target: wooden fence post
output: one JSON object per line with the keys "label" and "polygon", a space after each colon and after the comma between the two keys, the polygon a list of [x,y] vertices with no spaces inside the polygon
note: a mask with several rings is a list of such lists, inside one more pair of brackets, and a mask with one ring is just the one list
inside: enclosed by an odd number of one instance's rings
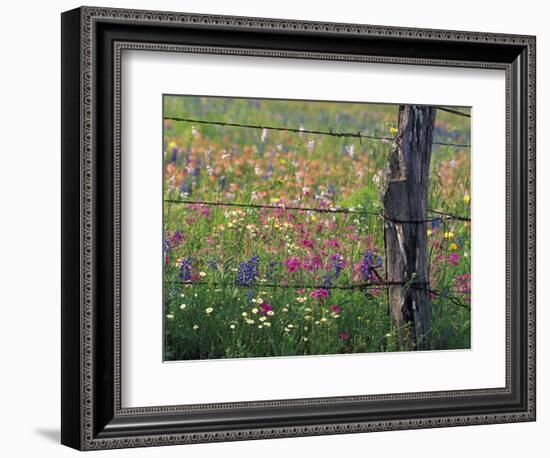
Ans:
{"label": "wooden fence post", "polygon": [[434,125],[436,109],[432,107],[409,105],[399,106],[398,129],[394,144],[388,156],[384,183],[381,194],[385,218],[386,270],[388,282],[406,283],[388,287],[389,310],[396,327],[401,348],[422,350],[430,348],[431,301],[429,289],[429,278],[427,252],[428,185]]}

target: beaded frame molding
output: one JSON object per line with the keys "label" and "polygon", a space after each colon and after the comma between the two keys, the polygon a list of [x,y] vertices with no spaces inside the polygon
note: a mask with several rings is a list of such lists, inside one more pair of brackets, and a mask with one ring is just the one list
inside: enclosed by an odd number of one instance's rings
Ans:
{"label": "beaded frame molding", "polygon": [[[62,13],[62,444],[83,450],[376,431],[528,421],[535,419],[535,37],[514,35],[255,18],[84,7]],[[505,388],[378,395],[130,408],[121,407],[120,294],[120,175],[120,128],[121,54],[124,49],[348,61],[500,69],[506,73],[506,384]]]}

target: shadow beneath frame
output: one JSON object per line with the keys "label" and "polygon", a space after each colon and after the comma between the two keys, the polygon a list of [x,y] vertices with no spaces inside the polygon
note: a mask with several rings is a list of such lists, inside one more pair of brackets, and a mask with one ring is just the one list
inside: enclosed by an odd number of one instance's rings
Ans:
{"label": "shadow beneath frame", "polygon": [[59,443],[60,443],[60,432],[58,429],[38,428],[40,429],[35,429],[35,433],[40,436],[52,442]]}

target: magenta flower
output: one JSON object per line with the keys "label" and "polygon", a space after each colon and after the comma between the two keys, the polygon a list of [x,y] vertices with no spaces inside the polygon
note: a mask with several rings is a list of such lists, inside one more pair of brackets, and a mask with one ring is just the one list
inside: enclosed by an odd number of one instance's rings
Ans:
{"label": "magenta flower", "polygon": [[318,288],[320,289],[315,290],[310,293],[310,297],[313,298],[323,299],[327,298],[329,294],[328,290],[327,290],[323,288]]}
{"label": "magenta flower", "polygon": [[330,310],[336,314],[340,314],[342,310],[342,308],[336,304],[332,304],[334,305],[331,305]]}
{"label": "magenta flower", "polygon": [[448,257],[448,262],[454,266],[456,266],[459,264],[460,258],[458,253],[451,253]]}
{"label": "magenta flower", "polygon": [[345,332],[341,332],[339,333],[339,337],[342,341],[346,341],[348,340],[350,336],[349,333]]}
{"label": "magenta flower", "polygon": [[471,275],[468,273],[459,275],[455,278],[455,283],[457,286],[457,291],[464,294],[465,301],[470,302],[471,279]]}
{"label": "magenta flower", "polygon": [[338,240],[334,238],[330,238],[327,243],[329,247],[339,248],[340,246],[340,244]]}
{"label": "magenta flower", "polygon": [[262,303],[260,306],[261,312],[262,314],[266,314],[271,311],[273,311],[273,307],[267,303]]}
{"label": "magenta flower", "polygon": [[318,256],[313,256],[306,259],[306,260],[302,262],[300,267],[305,270],[312,271],[318,269],[322,267],[322,259]]}
{"label": "magenta flower", "polygon": [[287,268],[287,272],[291,273],[296,271],[297,270],[301,267],[301,261],[294,257],[292,257],[285,261],[285,264]]}
{"label": "magenta flower", "polygon": [[302,246],[307,247],[305,248],[310,248],[314,246],[314,241],[310,239],[305,239],[301,241]]}

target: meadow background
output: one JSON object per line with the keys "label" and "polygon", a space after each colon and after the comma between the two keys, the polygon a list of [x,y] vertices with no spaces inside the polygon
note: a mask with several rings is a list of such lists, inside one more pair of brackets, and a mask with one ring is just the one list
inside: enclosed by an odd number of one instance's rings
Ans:
{"label": "meadow background", "polygon": [[[164,359],[171,360],[330,354],[343,353],[400,351],[389,313],[385,287],[379,284],[384,280],[384,230],[380,199],[386,157],[396,133],[398,105],[174,96],[164,96],[164,117],[337,132],[359,132],[384,139],[359,139],[307,133],[214,125],[164,119]],[[429,237],[430,283],[433,305],[431,349],[461,349],[470,347],[470,222],[441,218],[425,224]],[[428,208],[466,217],[470,216],[470,148],[433,144]],[[464,146],[470,143],[470,119],[438,110],[434,141]]]}

